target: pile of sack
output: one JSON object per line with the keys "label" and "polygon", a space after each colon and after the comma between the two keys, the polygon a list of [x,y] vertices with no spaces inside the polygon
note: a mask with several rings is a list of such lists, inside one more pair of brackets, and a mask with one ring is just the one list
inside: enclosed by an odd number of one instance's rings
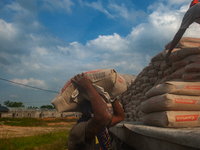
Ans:
{"label": "pile of sack", "polygon": [[170,55],[168,64],[165,60],[165,57],[171,43],[167,44],[164,51],[158,54],[152,58],[150,63],[138,75],[135,80],[121,96],[120,101],[123,105],[126,116],[126,121],[139,121],[144,122],[144,124],[157,126],[168,127],[185,127],[200,126],[200,39],[196,38],[188,38],[184,37],[186,38],[182,38]]}

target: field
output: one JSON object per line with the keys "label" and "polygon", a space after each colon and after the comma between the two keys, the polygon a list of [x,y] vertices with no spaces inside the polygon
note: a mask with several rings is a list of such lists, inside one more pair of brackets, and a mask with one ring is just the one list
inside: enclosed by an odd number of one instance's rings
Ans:
{"label": "field", "polygon": [[74,118],[46,118],[42,119],[30,118],[0,118],[0,149],[5,150],[59,150],[66,150],[67,148],[67,143],[70,129],[71,129],[78,119]]}

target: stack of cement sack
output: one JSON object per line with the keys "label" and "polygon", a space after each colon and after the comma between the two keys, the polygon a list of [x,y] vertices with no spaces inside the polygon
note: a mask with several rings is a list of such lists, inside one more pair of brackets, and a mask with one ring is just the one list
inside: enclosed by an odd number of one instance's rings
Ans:
{"label": "stack of cement sack", "polygon": [[160,126],[165,127],[185,127],[200,126],[200,46],[200,39],[194,38],[182,38],[170,56],[170,61],[166,64],[165,57],[167,52],[170,45],[170,43],[166,46],[166,50],[158,54],[152,58],[151,63],[142,70],[136,78],[136,79],[125,92],[121,96],[121,102],[123,105],[126,116],[128,121],[141,121],[148,125]]}

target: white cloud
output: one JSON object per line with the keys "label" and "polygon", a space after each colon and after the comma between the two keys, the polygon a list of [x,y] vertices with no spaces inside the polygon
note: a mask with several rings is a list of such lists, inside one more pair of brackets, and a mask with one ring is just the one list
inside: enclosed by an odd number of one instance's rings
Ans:
{"label": "white cloud", "polygon": [[0,36],[1,40],[6,41],[12,41],[15,37],[16,39],[17,33],[18,35],[18,31],[17,29],[13,23],[8,23],[1,19],[0,20]]}
{"label": "white cloud", "polygon": [[28,79],[22,79],[14,78],[16,79],[12,79],[11,81],[21,84],[26,85],[38,87],[41,87],[46,88],[45,81],[37,79],[32,78]]}
{"label": "white cloud", "polygon": [[75,4],[70,0],[42,0],[44,1],[43,8],[47,9],[51,11],[59,11],[63,10],[67,12],[67,13],[71,12],[71,7]]}

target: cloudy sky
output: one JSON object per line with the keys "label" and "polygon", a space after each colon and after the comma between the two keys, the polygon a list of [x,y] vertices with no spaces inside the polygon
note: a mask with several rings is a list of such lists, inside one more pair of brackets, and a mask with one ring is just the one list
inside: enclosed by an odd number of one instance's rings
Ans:
{"label": "cloudy sky", "polygon": [[[34,89],[18,85],[5,81],[4,79],[19,83],[44,89],[52,91],[59,92],[66,82],[72,77],[77,74],[85,71],[108,68],[113,68],[119,73],[124,73],[133,75],[137,75],[144,67],[148,65],[152,57],[164,50],[164,46],[171,41],[173,37],[180,25],[182,17],[189,7],[190,0],[155,0],[151,1],[143,0],[138,1],[128,0],[108,0],[104,1],[100,0],[1,0],[0,3],[0,94],[0,104],[7,100],[19,102],[23,102],[27,106],[38,106],[51,104],[51,100],[58,94],[50,92]],[[184,36],[199,37],[200,29],[195,22],[187,31]]]}

